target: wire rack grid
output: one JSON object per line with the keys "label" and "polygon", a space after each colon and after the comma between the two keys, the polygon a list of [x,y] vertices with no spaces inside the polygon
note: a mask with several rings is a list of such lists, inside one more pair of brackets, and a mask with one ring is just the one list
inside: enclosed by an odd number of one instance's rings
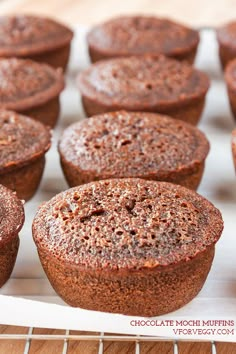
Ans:
{"label": "wire rack grid", "polygon": [[[107,341],[113,342],[126,341],[135,343],[135,347],[134,354],[141,354],[140,343],[143,342],[161,342],[159,341],[172,342],[173,344],[173,354],[179,354],[178,344],[178,340],[167,338],[155,336],[139,336],[117,335],[109,335],[102,332],[98,335],[89,334],[83,335],[84,334],[76,335],[72,335],[69,330],[66,330],[64,334],[58,335],[47,334],[49,335],[41,334],[33,334],[34,327],[30,327],[27,334],[0,334],[0,340],[25,340],[25,345],[23,354],[29,354],[32,339],[33,340],[56,341],[60,340],[64,342],[62,352],[62,354],[67,354],[68,352],[69,341],[94,341],[99,343],[98,348],[98,354],[104,354],[104,342]],[[211,354],[217,354],[216,346],[214,341],[211,341]]]}

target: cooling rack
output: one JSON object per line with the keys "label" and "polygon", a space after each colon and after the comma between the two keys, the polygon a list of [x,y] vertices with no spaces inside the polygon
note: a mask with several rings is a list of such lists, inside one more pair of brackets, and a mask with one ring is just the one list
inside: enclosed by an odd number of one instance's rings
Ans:
{"label": "cooling rack", "polygon": [[[67,354],[68,352],[69,341],[92,341],[98,343],[98,348],[97,353],[100,354],[104,353],[104,342],[108,341],[111,342],[133,342],[135,346],[133,354],[141,354],[140,344],[144,342],[158,342],[163,341],[172,343],[173,354],[179,354],[179,348],[178,346],[179,342],[188,342],[186,341],[180,341],[173,339],[155,336],[141,336],[119,335],[109,335],[102,332],[95,336],[91,331],[91,334],[82,334],[78,335],[70,334],[70,330],[65,330],[65,334],[47,334],[49,335],[41,334],[33,334],[34,327],[30,327],[27,334],[0,334],[0,340],[25,341],[25,345],[22,354],[29,354],[32,340],[55,341],[63,341],[63,345],[62,349],[61,354]],[[216,345],[214,341],[211,341],[211,354],[217,354]]]}

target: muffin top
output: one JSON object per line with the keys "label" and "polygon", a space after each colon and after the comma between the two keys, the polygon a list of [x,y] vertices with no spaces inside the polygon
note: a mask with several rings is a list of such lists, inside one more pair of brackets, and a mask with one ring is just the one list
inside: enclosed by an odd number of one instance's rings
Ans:
{"label": "muffin top", "polygon": [[87,69],[80,73],[78,83],[81,94],[103,104],[114,105],[118,107],[124,107],[130,110],[134,109],[141,110],[147,108],[158,106],[159,108],[177,104],[181,105],[185,102],[204,95],[207,91],[209,86],[209,80],[205,74],[195,69],[186,63],[162,56],[155,58],[147,55],[135,57],[110,59],[98,62],[92,65]]}
{"label": "muffin top", "polygon": [[78,122],[72,125],[65,130],[59,143],[59,150],[65,160],[69,162],[83,170],[90,171],[94,174],[103,178],[128,177],[147,177],[153,174],[160,179],[164,179],[177,171],[180,174],[194,171],[207,156],[209,149],[209,144],[204,134],[193,126],[183,122],[166,116],[150,113],[132,112],[120,111],[100,115]]}
{"label": "muffin top", "polygon": [[24,221],[24,210],[22,202],[18,199],[15,193],[0,184],[0,246],[2,246],[13,239],[13,238],[17,236],[23,225]]}
{"label": "muffin top", "polygon": [[40,207],[33,222],[33,234],[36,244],[39,249],[60,260],[74,265],[94,269],[132,269],[151,268],[173,264],[191,259],[215,243],[219,238],[223,228],[223,222],[220,212],[207,200],[195,192],[180,186],[164,182],[149,181],[135,178],[133,179],[119,179],[103,180],[72,188],[57,195]]}
{"label": "muffin top", "polygon": [[51,142],[51,136],[49,128],[39,122],[22,115],[20,115],[14,112],[0,110],[0,174],[4,173],[29,163],[42,155],[50,148]]}
{"label": "muffin top", "polygon": [[149,16],[127,16],[115,18],[102,24],[95,26],[89,33],[87,38],[89,46],[94,48],[111,56],[117,56],[138,55],[147,53],[152,54],[178,55],[187,50],[188,51],[196,47],[199,41],[199,36],[198,32],[168,19]]}
{"label": "muffin top", "polygon": [[73,36],[73,32],[68,28],[61,24],[51,19],[26,15],[17,15],[13,16],[0,16],[0,56],[26,56],[30,54],[36,54],[44,51],[56,49],[56,48],[69,43]]}
{"label": "muffin top", "polygon": [[217,29],[217,35],[218,41],[222,44],[230,46],[236,47],[236,21],[232,21],[222,26]]}
{"label": "muffin top", "polygon": [[64,88],[64,82],[63,75],[60,69],[55,69],[46,64],[40,63],[25,59],[10,58],[12,59],[0,59],[0,107],[2,108],[16,110],[24,110],[44,103],[57,96]]}

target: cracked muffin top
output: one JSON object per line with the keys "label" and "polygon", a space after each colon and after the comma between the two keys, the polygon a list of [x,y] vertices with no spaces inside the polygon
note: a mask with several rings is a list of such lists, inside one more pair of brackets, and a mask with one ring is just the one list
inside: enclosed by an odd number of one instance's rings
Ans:
{"label": "cracked muffin top", "polygon": [[95,177],[109,178],[122,177],[142,177],[155,175],[160,179],[164,179],[171,176],[172,173],[186,174],[188,172],[194,172],[206,157],[209,150],[209,144],[204,134],[193,126],[181,121],[162,115],[150,113],[133,112],[119,111],[96,116],[83,120],[72,125],[65,130],[59,142],[59,151],[63,159],[82,170],[87,171],[91,171]]}
{"label": "cracked muffin top", "polygon": [[132,178],[134,179],[113,179],[94,182],[67,190],[57,195],[40,207],[33,222],[33,236],[39,251],[46,252],[60,261],[83,267],[95,269],[134,269],[151,268],[173,264],[183,261],[187,261],[214,244],[219,238],[223,228],[223,222],[220,212],[207,200],[195,192],[180,186],[164,182],[157,182]]}

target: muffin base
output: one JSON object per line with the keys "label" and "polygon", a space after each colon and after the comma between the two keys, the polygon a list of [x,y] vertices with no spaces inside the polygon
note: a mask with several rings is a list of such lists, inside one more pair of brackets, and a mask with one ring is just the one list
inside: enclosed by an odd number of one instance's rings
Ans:
{"label": "muffin base", "polygon": [[221,44],[219,44],[219,56],[222,68],[224,69],[228,63],[230,61],[236,58],[236,50],[233,49],[233,48],[225,46]]}
{"label": "muffin base", "polygon": [[236,93],[233,89],[232,91],[228,85],[228,90],[227,88],[229,100],[232,114],[233,114],[235,121],[236,119]]}
{"label": "muffin base", "polygon": [[92,270],[63,263],[56,259],[42,250],[38,250],[42,265],[51,284],[61,298],[70,305],[75,307],[79,307],[91,310],[115,313],[120,313],[133,316],[156,316],[171,312],[180,308],[192,300],[200,291],[209,273],[214,256],[214,245],[203,252],[196,255],[193,259],[173,265],[159,267],[140,270],[131,270],[130,272],[126,270]]}
{"label": "muffin base", "polygon": [[[30,59],[34,61],[46,63],[55,68],[62,68],[65,73],[69,59],[70,51],[70,43],[62,46],[53,50],[48,50],[38,54],[32,54],[20,56],[20,58],[25,58]],[[1,57],[4,58],[6,57]]]}
{"label": "muffin base", "polygon": [[[97,50],[91,46],[89,46],[89,55],[92,63],[94,63],[100,60],[104,60],[113,58],[117,57],[121,57],[124,55],[112,55],[108,53],[101,52]],[[169,55],[167,56],[178,60],[183,61],[183,60],[189,63],[189,64],[193,64],[196,56],[197,51],[197,47],[195,48],[194,48],[189,51],[185,51],[182,53],[181,53],[174,55]],[[151,53],[147,53],[145,54],[149,55],[156,56]]]}
{"label": "muffin base", "polygon": [[170,56],[173,58],[181,61],[185,61],[192,65],[193,65],[196,57],[197,51],[197,47],[188,52],[183,53],[176,55]]}
{"label": "muffin base", "polygon": [[18,251],[20,241],[18,235],[14,238],[14,239],[0,247],[0,288],[3,286],[10,277],[11,274],[14,267]]}
{"label": "muffin base", "polygon": [[166,108],[154,107],[146,108],[148,107],[143,107],[139,109],[135,107],[110,106],[102,104],[96,101],[82,95],[82,101],[83,107],[85,112],[88,117],[95,115],[114,111],[118,111],[124,109],[128,111],[139,111],[146,112],[161,113],[170,116],[170,117],[184,121],[193,125],[197,125],[199,121],[204,107],[205,101],[205,97],[201,97],[195,100],[188,104],[184,104],[180,107],[175,107],[171,108],[167,107]]}
{"label": "muffin base", "polygon": [[41,180],[44,169],[45,163],[45,156],[43,155],[32,162],[24,166],[17,168],[12,171],[8,172],[5,174],[0,175],[0,183],[6,187],[16,192],[17,196],[21,199],[27,201],[34,195],[38,187]]}
{"label": "muffin base", "polygon": [[51,127],[54,127],[57,123],[60,112],[60,107],[59,96],[58,96],[39,106],[36,106],[27,110],[19,111],[19,113],[34,119],[41,122],[42,123]]}
{"label": "muffin base", "polygon": [[86,171],[82,170],[76,166],[71,163],[67,161],[61,156],[60,160],[62,169],[67,182],[70,187],[74,187],[79,185],[88,183],[94,181],[112,178],[118,178],[133,177],[145,179],[150,180],[171,182],[172,183],[178,184],[193,190],[197,189],[201,181],[204,170],[204,162],[200,163],[198,167],[192,173],[184,174],[177,173],[171,176],[164,179],[160,179],[155,175],[129,176],[113,176],[97,175],[92,171]]}

